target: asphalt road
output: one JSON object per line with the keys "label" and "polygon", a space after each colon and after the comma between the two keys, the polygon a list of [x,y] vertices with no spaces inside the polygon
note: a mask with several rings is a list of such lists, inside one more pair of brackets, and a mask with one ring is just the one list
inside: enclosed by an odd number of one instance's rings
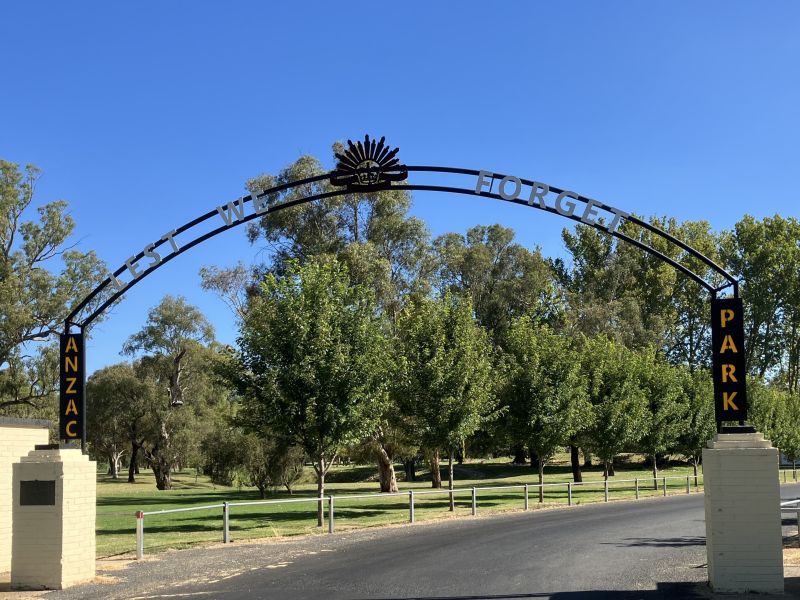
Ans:
{"label": "asphalt road", "polygon": [[[107,575],[118,577],[117,584],[83,586],[42,596],[52,600],[161,598],[242,600],[255,598],[289,600],[339,599],[454,600],[550,598],[554,600],[609,599],[711,598],[706,582],[703,503],[703,494],[580,506],[575,508],[459,519],[435,523],[321,535],[277,543],[244,544],[170,552]],[[782,486],[783,497],[799,497],[800,485]]]}

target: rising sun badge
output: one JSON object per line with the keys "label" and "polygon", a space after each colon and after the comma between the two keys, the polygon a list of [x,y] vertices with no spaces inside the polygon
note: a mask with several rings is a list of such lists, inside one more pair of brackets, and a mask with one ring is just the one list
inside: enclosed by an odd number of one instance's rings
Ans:
{"label": "rising sun badge", "polygon": [[359,141],[355,144],[348,139],[348,147],[343,154],[336,153],[338,161],[335,169],[331,174],[330,181],[333,186],[344,186],[355,191],[366,191],[383,189],[392,182],[402,181],[408,178],[407,168],[396,158],[399,148],[391,150],[389,146],[385,145],[385,137],[381,137],[379,142],[372,140],[366,135],[363,142]]}

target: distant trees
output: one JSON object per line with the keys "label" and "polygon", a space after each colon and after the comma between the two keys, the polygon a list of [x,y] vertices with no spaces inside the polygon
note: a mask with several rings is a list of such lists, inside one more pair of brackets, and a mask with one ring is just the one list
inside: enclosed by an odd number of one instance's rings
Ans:
{"label": "distant trees", "polygon": [[141,356],[136,368],[140,379],[151,382],[156,391],[151,397],[146,414],[149,427],[148,443],[141,446],[146,458],[154,472],[157,488],[161,490],[171,489],[171,469],[180,459],[179,447],[186,442],[187,430],[192,412],[179,410],[187,401],[191,402],[187,395],[190,384],[185,374],[198,364],[193,359],[201,360],[200,353],[202,345],[213,341],[213,329],[204,316],[197,308],[188,304],[184,298],[166,295],[161,303],[149,311],[147,321],[141,330],[130,337],[123,348],[124,354]]}

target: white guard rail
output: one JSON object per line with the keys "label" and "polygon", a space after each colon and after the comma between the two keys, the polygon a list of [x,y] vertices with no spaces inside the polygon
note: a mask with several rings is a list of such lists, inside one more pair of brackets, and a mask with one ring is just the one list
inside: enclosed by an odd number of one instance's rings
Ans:
{"label": "white guard rail", "polygon": [[[518,489],[523,491],[523,510],[529,510],[529,497],[531,489],[559,487],[567,491],[567,506],[573,505],[573,490],[578,487],[603,486],[604,502],[608,502],[610,497],[609,480],[598,481],[545,483],[541,484],[521,484],[463,488],[420,490],[410,490],[406,492],[362,494],[299,498],[280,500],[269,500],[238,502],[225,502],[217,504],[153,511],[139,511],[135,512],[136,522],[136,559],[144,558],[144,517],[174,513],[197,511],[223,508],[222,542],[230,543],[229,527],[232,507],[300,503],[317,503],[323,506],[327,503],[328,533],[334,533],[334,508],[336,500],[371,499],[404,496],[408,498],[409,523],[415,523],[415,498],[422,495],[448,495],[452,507],[455,494],[470,493],[472,515],[477,516],[478,492],[489,491]],[[634,483],[635,499],[640,499],[640,486],[649,482],[657,491],[659,482],[663,491],[663,496],[667,496],[667,481],[678,479],[685,481],[685,493],[690,494],[692,478],[697,491],[698,478],[691,475],[681,476],[612,480],[612,484]]]}

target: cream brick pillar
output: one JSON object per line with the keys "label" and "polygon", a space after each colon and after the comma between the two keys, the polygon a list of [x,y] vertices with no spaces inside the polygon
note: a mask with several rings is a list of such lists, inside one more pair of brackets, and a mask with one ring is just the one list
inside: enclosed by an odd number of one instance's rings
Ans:
{"label": "cream brick pillar", "polygon": [[21,457],[26,455],[38,444],[42,445],[48,443],[50,422],[46,420],[40,420],[0,417],[0,573],[8,573],[11,567],[12,527],[12,464],[18,461]]}
{"label": "cream brick pillar", "polygon": [[780,593],[784,591],[780,502],[778,475],[778,450],[760,433],[722,433],[715,436],[703,451],[703,464],[705,495],[706,539],[709,583],[714,591],[739,593],[743,592]]}
{"label": "cream brick pillar", "polygon": [[94,579],[95,572],[96,463],[76,449],[51,447],[32,451],[13,467],[13,527],[11,585],[13,589],[60,589]]}

